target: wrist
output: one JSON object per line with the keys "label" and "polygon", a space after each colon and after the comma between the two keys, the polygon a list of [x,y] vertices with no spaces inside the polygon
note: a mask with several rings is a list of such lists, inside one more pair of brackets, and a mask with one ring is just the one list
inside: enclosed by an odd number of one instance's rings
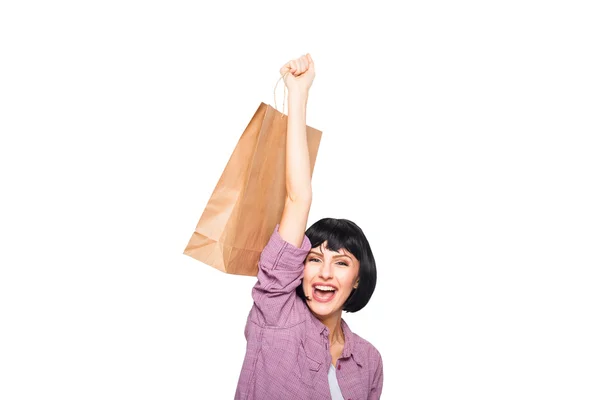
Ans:
{"label": "wrist", "polygon": [[288,92],[288,100],[293,101],[301,101],[306,102],[308,98],[308,90],[294,90]]}

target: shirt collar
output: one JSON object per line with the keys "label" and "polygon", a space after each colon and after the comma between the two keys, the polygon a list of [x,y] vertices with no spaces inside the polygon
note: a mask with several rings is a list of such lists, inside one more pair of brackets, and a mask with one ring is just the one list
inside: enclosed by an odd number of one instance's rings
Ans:
{"label": "shirt collar", "polygon": [[344,334],[345,343],[344,344],[344,348],[342,354],[342,358],[352,357],[356,363],[360,366],[363,364],[361,354],[359,350],[356,345],[354,333],[350,329],[346,322],[342,318],[341,322],[342,330]]}
{"label": "shirt collar", "polygon": [[[356,347],[355,337],[348,325],[342,317],[341,325],[345,341],[342,353],[341,358],[352,358],[359,366],[363,366],[363,359],[359,348]],[[328,339],[329,331],[327,327],[309,310],[311,325],[313,329],[313,334],[316,336],[322,335],[326,341]]]}

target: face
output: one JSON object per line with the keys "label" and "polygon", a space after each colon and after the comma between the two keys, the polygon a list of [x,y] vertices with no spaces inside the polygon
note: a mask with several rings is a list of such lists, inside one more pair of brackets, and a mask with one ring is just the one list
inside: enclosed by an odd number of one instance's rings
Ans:
{"label": "face", "polygon": [[334,252],[326,249],[326,241],[318,247],[311,249],[305,261],[303,284],[304,293],[311,299],[306,302],[312,312],[319,317],[325,318],[341,311],[343,305],[353,290],[358,284],[359,261],[351,253],[344,249]]}

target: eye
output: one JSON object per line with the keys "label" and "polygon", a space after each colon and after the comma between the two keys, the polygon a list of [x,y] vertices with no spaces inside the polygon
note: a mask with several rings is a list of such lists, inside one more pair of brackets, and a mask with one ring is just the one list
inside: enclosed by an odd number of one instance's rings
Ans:
{"label": "eye", "polygon": [[341,261],[337,263],[343,265],[345,266],[347,266],[349,265],[345,262]]}
{"label": "eye", "polygon": [[319,259],[315,258],[311,258],[310,257],[309,262],[316,261],[321,261]]}

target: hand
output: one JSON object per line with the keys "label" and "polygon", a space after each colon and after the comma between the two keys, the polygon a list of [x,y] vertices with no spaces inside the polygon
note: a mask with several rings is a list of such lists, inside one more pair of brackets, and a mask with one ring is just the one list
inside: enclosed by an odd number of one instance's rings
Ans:
{"label": "hand", "polygon": [[291,93],[302,93],[307,95],[315,76],[314,63],[309,53],[295,60],[292,60],[285,64],[280,70],[280,74],[283,76],[287,73],[284,79],[286,86]]}

